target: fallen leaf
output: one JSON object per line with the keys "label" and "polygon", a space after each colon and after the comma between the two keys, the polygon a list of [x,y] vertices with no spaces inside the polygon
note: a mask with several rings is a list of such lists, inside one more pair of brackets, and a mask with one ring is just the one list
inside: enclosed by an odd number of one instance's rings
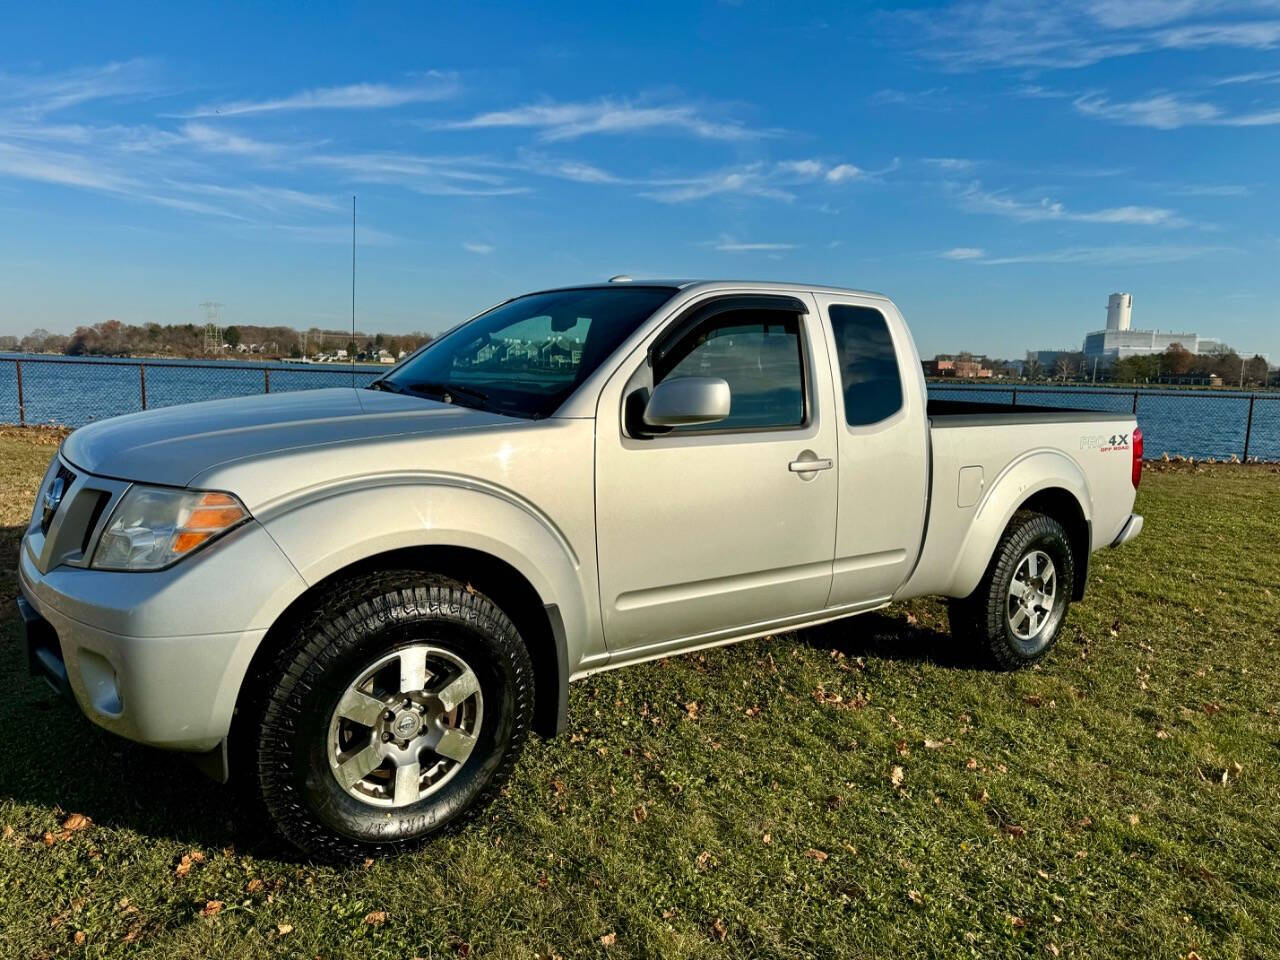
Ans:
{"label": "fallen leaf", "polygon": [[79,813],[72,813],[63,821],[62,826],[64,830],[75,832],[89,827],[92,823],[91,818]]}
{"label": "fallen leaf", "polygon": [[610,932],[600,937],[600,942],[603,947],[609,948],[615,945],[617,938],[616,933]]}
{"label": "fallen leaf", "polygon": [[1140,822],[1140,815],[1135,813],[1130,813],[1127,818],[1128,822],[1131,826],[1137,826]]}
{"label": "fallen leaf", "polygon": [[709,851],[703,850],[698,855],[696,859],[696,864],[698,869],[704,871],[709,868],[712,861],[712,856]]}
{"label": "fallen leaf", "polygon": [[283,936],[290,934],[294,929],[293,925],[288,923],[278,923],[276,929],[278,935]]}
{"label": "fallen leaf", "polygon": [[900,788],[904,782],[905,776],[904,769],[900,766],[894,766],[891,771],[889,778],[892,785],[896,788]]}
{"label": "fallen leaf", "polygon": [[1028,695],[1023,698],[1024,702],[1029,705],[1035,707],[1040,707],[1042,703],[1042,698],[1038,695]]}
{"label": "fallen leaf", "polygon": [[943,748],[952,744],[950,737],[944,740],[934,740],[926,738],[923,742],[924,749],[934,750]]}
{"label": "fallen leaf", "polygon": [[1006,824],[1003,828],[1004,832],[1015,837],[1023,837],[1026,833],[1026,828],[1020,825],[1014,824]]}
{"label": "fallen leaf", "polygon": [[204,862],[205,856],[202,851],[194,850],[186,854],[182,855],[178,864],[175,869],[175,876],[181,878],[187,876],[190,872],[193,866]]}
{"label": "fallen leaf", "polygon": [[722,918],[717,918],[711,926],[711,931],[716,940],[722,943],[726,941],[728,930]]}
{"label": "fallen leaf", "polygon": [[966,760],[966,769],[971,770],[976,770],[979,766],[978,762],[975,758],[971,757]]}
{"label": "fallen leaf", "polygon": [[696,721],[699,717],[700,707],[699,703],[695,701],[689,701],[684,706],[685,712],[688,719]]}
{"label": "fallen leaf", "polygon": [[364,918],[364,923],[370,925],[379,926],[385,923],[389,917],[387,911],[370,911]]}
{"label": "fallen leaf", "polygon": [[73,939],[76,945],[82,945],[86,942],[87,934],[82,930],[77,930],[74,934]]}
{"label": "fallen leaf", "polygon": [[914,889],[909,889],[907,895],[910,902],[916,905],[922,905],[924,901],[922,894],[918,891]]}
{"label": "fallen leaf", "polygon": [[633,818],[636,823],[644,823],[648,818],[647,808],[642,804],[639,804],[633,810]]}
{"label": "fallen leaf", "polygon": [[804,855],[819,862],[824,862],[829,858],[829,854],[819,849],[810,847],[806,851]]}
{"label": "fallen leaf", "polygon": [[895,744],[895,749],[899,756],[909,756],[909,748],[906,740],[898,740]]}
{"label": "fallen leaf", "polygon": [[200,915],[206,917],[211,917],[216,915],[222,910],[224,905],[223,901],[215,900],[209,900],[206,904],[200,911]]}
{"label": "fallen leaf", "polygon": [[762,838],[762,842],[766,845],[770,845],[772,842],[772,838],[770,833],[764,833]]}
{"label": "fallen leaf", "polygon": [[1058,957],[1060,954],[1060,948],[1054,943],[1051,942],[1047,944],[1046,949],[1049,954],[1054,957]]}
{"label": "fallen leaf", "polygon": [[843,804],[843,797],[838,794],[833,794],[827,797],[826,806],[831,810],[838,810]]}
{"label": "fallen leaf", "polygon": [[43,844],[47,847],[52,847],[58,841],[52,832],[46,831],[42,837]]}
{"label": "fallen leaf", "polygon": [[1211,716],[1215,715],[1223,709],[1219,703],[1209,702],[1202,704],[1202,709],[1206,715]]}
{"label": "fallen leaf", "polygon": [[1155,735],[1157,739],[1164,740],[1169,739],[1170,735],[1167,730],[1162,729],[1158,729]]}
{"label": "fallen leaf", "polygon": [[563,795],[566,790],[566,786],[562,780],[553,780],[551,784],[553,792],[557,795]]}
{"label": "fallen leaf", "polygon": [[1018,916],[1010,916],[1009,920],[1012,926],[1020,929],[1026,926],[1025,920]]}
{"label": "fallen leaf", "polygon": [[668,909],[664,909],[661,914],[663,919],[669,920],[675,917],[677,913],[677,908],[670,908]]}

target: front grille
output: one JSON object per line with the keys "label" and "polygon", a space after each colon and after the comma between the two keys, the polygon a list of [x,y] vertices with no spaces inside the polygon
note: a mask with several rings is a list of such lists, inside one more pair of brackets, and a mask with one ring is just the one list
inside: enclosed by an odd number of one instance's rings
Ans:
{"label": "front grille", "polygon": [[51,524],[58,511],[66,501],[72,486],[77,476],[63,464],[59,463],[58,469],[48,485],[42,493],[41,510],[41,532],[47,536]]}

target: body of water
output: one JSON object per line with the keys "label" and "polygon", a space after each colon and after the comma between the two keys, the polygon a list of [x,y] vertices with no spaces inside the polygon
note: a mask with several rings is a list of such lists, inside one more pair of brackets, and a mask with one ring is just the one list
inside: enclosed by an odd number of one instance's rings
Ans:
{"label": "body of water", "polygon": [[[26,423],[75,426],[142,409],[144,389],[146,408],[251,394],[367,384],[387,370],[386,366],[323,364],[255,363],[228,361],[61,359],[47,356],[0,355],[0,422],[20,423],[16,360],[22,363],[23,405]],[[1165,453],[1199,458],[1243,456],[1247,429],[1250,457],[1280,461],[1280,393],[1257,394],[1256,399],[1245,393],[1151,388],[1138,390],[1137,413],[1149,459]],[[1029,386],[1000,383],[978,385],[933,383],[928,386],[933,396],[1015,404],[1025,404],[1128,414],[1134,410],[1135,390]]]}

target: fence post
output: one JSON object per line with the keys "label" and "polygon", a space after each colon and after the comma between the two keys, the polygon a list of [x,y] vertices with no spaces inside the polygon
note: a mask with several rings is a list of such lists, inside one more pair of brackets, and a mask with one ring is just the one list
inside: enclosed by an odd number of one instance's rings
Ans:
{"label": "fence post", "polygon": [[264,394],[270,394],[270,368],[265,367],[263,368],[264,378]]}
{"label": "fence post", "polygon": [[1244,444],[1244,449],[1242,462],[1248,462],[1249,450],[1256,395],[1251,395],[1249,404]]}
{"label": "fence post", "polygon": [[1018,393],[1017,391],[1017,387],[1015,386],[1012,391],[1012,400],[1011,405],[1016,407]]}
{"label": "fence post", "polygon": [[140,384],[141,404],[142,411],[147,409],[146,381],[145,374],[145,364],[139,363]]}
{"label": "fence post", "polygon": [[1138,408],[1139,392],[1135,390],[1133,398],[1133,402],[1132,413],[1136,416]]}
{"label": "fence post", "polygon": [[15,360],[16,377],[19,415],[20,417],[20,426],[25,426],[25,415],[24,392],[21,360]]}

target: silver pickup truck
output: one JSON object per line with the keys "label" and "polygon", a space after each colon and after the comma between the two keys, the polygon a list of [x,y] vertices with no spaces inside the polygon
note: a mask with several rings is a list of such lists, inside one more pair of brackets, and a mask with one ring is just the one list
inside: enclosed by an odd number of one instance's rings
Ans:
{"label": "silver pickup truck", "polygon": [[515,297],[455,328],[363,389],[341,388],[213,401],[117,417],[72,432],[50,465],[20,550],[21,610],[31,668],[72,697],[93,722],[127,738],[192,754],[217,777],[241,780],[287,839],[316,857],[343,858],[405,848],[479,809],[501,786],[530,730],[549,735],[565,729],[569,683],[597,671],[845,617],[918,595],[948,596],[953,634],[1003,669],[1036,663],[1054,645],[1071,601],[1083,597],[1091,552],[1136,537],[1143,520],[1132,512],[1141,469],[1142,437],[1132,416],[929,400],[916,350],[899,310],[882,295],[802,284],[618,280]]}

